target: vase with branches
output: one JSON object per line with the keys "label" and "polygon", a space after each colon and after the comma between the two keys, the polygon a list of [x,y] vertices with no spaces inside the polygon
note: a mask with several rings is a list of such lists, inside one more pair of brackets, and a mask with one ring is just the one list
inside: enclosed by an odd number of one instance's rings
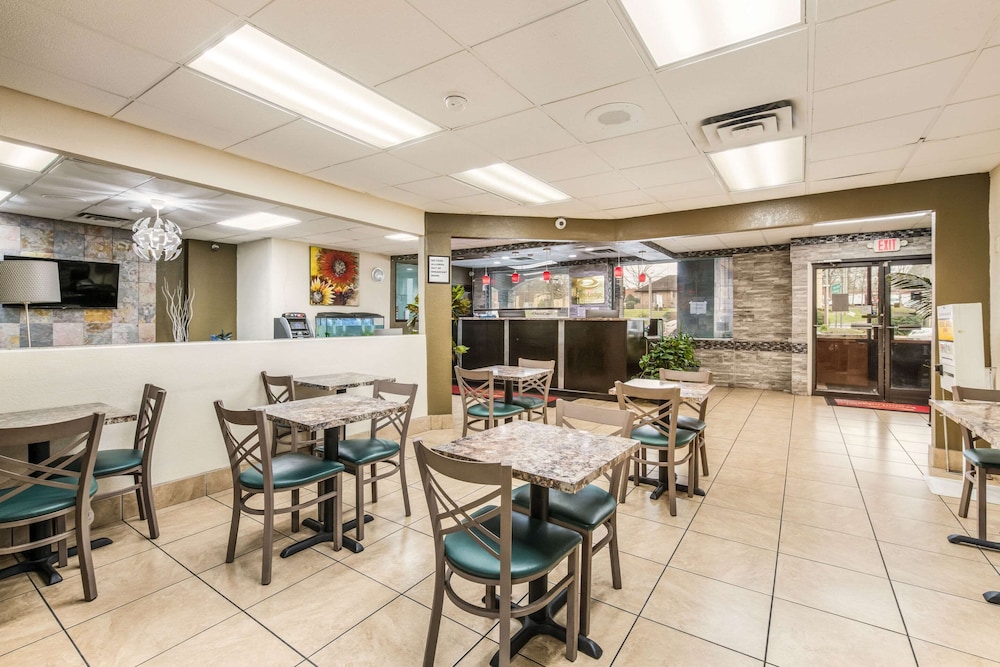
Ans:
{"label": "vase with branches", "polygon": [[166,283],[161,287],[166,301],[167,311],[172,323],[172,331],[175,342],[188,342],[190,323],[193,317],[193,302],[196,292],[192,289],[189,294],[183,295],[183,284],[179,282],[175,291],[171,292]]}

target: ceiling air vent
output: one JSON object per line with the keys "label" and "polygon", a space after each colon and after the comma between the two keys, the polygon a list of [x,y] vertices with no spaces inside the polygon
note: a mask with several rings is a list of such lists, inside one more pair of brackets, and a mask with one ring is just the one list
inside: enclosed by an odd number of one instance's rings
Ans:
{"label": "ceiling air vent", "polygon": [[76,219],[86,220],[96,222],[115,224],[126,223],[133,223],[131,219],[98,214],[82,212],[75,216]]}
{"label": "ceiling air vent", "polygon": [[600,255],[604,254],[607,255],[613,255],[618,253],[619,251],[609,247],[591,247],[586,250],[589,254]]}
{"label": "ceiling air vent", "polygon": [[792,129],[792,106],[790,101],[784,100],[707,118],[700,125],[711,147],[717,148],[771,140]]}

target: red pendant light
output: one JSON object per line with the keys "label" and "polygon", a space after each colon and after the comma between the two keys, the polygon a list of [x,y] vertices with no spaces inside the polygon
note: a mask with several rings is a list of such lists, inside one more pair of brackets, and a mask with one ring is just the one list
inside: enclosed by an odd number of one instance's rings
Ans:
{"label": "red pendant light", "polygon": [[483,278],[482,279],[482,285],[485,286],[489,286],[491,282],[491,278],[488,274],[484,274]]}
{"label": "red pendant light", "polygon": [[519,273],[515,272],[511,274],[511,281],[514,285],[515,284],[519,283],[520,277]]}
{"label": "red pendant light", "polygon": [[623,271],[622,267],[619,265],[615,267],[614,268],[614,277],[617,278],[622,278],[623,276]]}
{"label": "red pendant light", "polygon": [[542,279],[548,283],[551,279],[551,272],[547,270],[545,270],[542,275]]}
{"label": "red pendant light", "polygon": [[647,274],[643,272],[639,274],[638,278],[639,284],[643,284],[647,282]]}

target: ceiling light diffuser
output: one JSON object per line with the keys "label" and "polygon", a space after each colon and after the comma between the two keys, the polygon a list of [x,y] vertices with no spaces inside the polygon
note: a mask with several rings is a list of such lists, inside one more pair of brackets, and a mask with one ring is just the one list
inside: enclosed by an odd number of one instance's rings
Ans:
{"label": "ceiling light diffuser", "polygon": [[0,164],[22,169],[38,172],[44,171],[59,155],[55,153],[4,141],[0,141]]}
{"label": "ceiling light diffuser", "polygon": [[413,241],[418,240],[418,236],[406,233],[397,233],[384,236],[387,239],[397,241]]}
{"label": "ceiling light diffuser", "polygon": [[802,0],[768,0],[764,2],[750,2],[743,0],[621,0],[623,7],[655,63],[659,67],[742,42],[802,22]]}
{"label": "ceiling light diffuser", "polygon": [[568,195],[506,163],[498,163],[484,167],[470,170],[450,175],[454,178],[497,195],[526,204],[539,204],[570,199]]}
{"label": "ceiling light diffuser", "polygon": [[299,223],[300,221],[291,217],[281,216],[264,212],[258,212],[219,222],[219,225],[253,231],[257,231],[293,225]]}
{"label": "ceiling light diffuser", "polygon": [[358,140],[380,148],[389,148],[437,132],[441,128],[287,45],[248,25],[234,32],[190,63],[191,68],[240,90]]}
{"label": "ceiling light diffuser", "polygon": [[774,141],[708,154],[730,191],[740,191],[771,187],[800,182],[804,181],[804,137],[793,137],[788,139]]}

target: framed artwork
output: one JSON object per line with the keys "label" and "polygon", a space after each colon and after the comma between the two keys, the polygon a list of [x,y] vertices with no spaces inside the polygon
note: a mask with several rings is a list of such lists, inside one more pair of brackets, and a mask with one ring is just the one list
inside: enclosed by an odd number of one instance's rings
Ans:
{"label": "framed artwork", "polygon": [[572,302],[576,304],[602,304],[606,302],[605,291],[605,280],[604,276],[587,276],[589,277],[572,278],[571,284],[572,290]]}
{"label": "framed artwork", "polygon": [[439,283],[450,284],[451,280],[450,269],[450,256],[444,256],[428,255],[428,262],[427,283]]}
{"label": "framed artwork", "polygon": [[359,253],[310,246],[310,267],[309,304],[317,305],[359,306]]}

